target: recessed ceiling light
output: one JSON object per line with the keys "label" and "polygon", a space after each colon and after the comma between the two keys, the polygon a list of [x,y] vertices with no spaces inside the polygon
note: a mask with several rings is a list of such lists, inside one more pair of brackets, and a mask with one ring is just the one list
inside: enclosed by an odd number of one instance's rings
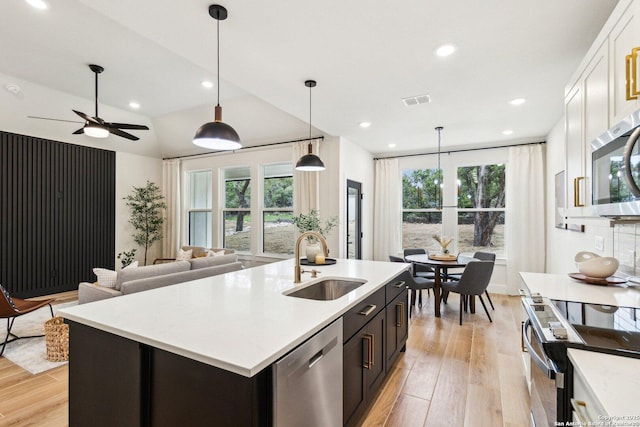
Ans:
{"label": "recessed ceiling light", "polygon": [[138,109],[140,108],[140,104],[139,103],[135,101],[131,101],[129,104],[129,107],[133,109]]}
{"label": "recessed ceiling light", "polygon": [[509,130],[505,130],[501,133],[504,135],[509,135],[513,134],[513,130],[511,130],[507,129]]}
{"label": "recessed ceiling light", "polygon": [[202,81],[202,83],[201,83],[204,88],[209,89],[213,88],[213,83],[210,81],[204,80],[206,81]]}
{"label": "recessed ceiling light", "polygon": [[526,99],[524,98],[516,98],[508,102],[511,103],[509,104],[516,106],[524,104],[526,101]]}
{"label": "recessed ceiling light", "polygon": [[361,128],[367,128],[371,126],[371,123],[366,121],[364,121],[359,124]]}
{"label": "recessed ceiling light", "polygon": [[394,143],[389,143],[388,146],[390,148],[395,148],[396,146],[396,144]]}
{"label": "recessed ceiling light", "polygon": [[43,10],[48,9],[49,5],[43,0],[26,0],[27,3],[33,7],[37,9]]}
{"label": "recessed ceiling light", "polygon": [[449,56],[450,55],[455,52],[456,48],[451,44],[447,44],[440,46],[436,51],[436,55],[443,57]]}
{"label": "recessed ceiling light", "polygon": [[5,85],[5,89],[10,92],[17,95],[19,92],[20,94],[21,89],[18,85],[10,83]]}

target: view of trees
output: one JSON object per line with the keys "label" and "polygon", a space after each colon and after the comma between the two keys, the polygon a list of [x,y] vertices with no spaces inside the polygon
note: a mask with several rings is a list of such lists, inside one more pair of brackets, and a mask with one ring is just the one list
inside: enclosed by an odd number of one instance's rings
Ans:
{"label": "view of trees", "polygon": [[[225,205],[227,208],[248,209],[250,208],[250,200],[251,196],[250,185],[250,179],[242,179],[240,180],[227,180],[225,183]],[[239,232],[243,230],[244,224],[244,218],[247,213],[242,211],[238,211],[236,219],[236,231]]]}
{"label": "view of trees", "polygon": [[[484,209],[491,208],[505,208],[505,166],[501,165],[484,165],[458,168],[458,181],[459,185],[458,200],[458,208]],[[499,222],[504,223],[504,213],[500,211],[478,211],[466,213],[469,215],[459,216],[459,223],[474,223],[474,233],[473,246],[489,246],[494,229]]]}

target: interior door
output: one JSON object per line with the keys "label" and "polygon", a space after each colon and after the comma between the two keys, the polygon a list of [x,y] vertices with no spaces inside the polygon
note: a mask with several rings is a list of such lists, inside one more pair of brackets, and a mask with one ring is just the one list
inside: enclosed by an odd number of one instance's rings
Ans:
{"label": "interior door", "polygon": [[347,237],[347,259],[362,259],[362,200],[361,183],[349,180],[347,180]]}

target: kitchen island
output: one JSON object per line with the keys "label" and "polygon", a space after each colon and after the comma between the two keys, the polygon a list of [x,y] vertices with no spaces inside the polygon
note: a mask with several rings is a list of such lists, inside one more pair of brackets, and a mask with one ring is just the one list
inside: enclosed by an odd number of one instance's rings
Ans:
{"label": "kitchen island", "polygon": [[[169,409],[183,405],[180,399],[198,403],[192,406],[219,406],[237,414],[236,425],[270,425],[271,365],[363,301],[381,293],[383,304],[386,284],[409,268],[408,264],[341,259],[335,264],[315,268],[321,272],[316,280],[305,274],[301,284],[293,284],[294,260],[288,260],[195,281],[68,308],[59,312],[71,324],[70,395],[70,423],[74,423],[76,410],[81,418],[90,414],[132,421],[121,425],[170,425],[174,420]],[[362,279],[367,282],[340,298],[330,301],[319,301],[287,296],[290,291],[330,277]],[[101,407],[91,395],[97,392],[109,404]],[[191,384],[203,382],[192,390],[188,389]],[[208,395],[200,395],[205,388]]]}

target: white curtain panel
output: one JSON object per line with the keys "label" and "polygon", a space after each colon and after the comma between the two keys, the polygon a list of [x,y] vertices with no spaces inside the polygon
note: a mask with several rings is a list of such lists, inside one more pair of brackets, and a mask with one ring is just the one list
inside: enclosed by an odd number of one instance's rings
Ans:
{"label": "white curtain panel", "polygon": [[181,209],[180,205],[181,195],[181,176],[180,159],[172,159],[163,161],[163,191],[167,208],[165,214],[165,220],[163,227],[162,256],[166,258],[175,258],[180,244],[180,233]]}
{"label": "white curtain panel", "polygon": [[520,284],[519,272],[544,272],[545,266],[545,213],[543,144],[510,147],[506,169],[506,220],[507,282],[507,292],[511,295],[517,295]]}
{"label": "white curtain panel", "polygon": [[[305,172],[294,170],[294,215],[298,215],[301,213],[307,214],[313,209],[319,210],[319,185],[320,181],[319,176],[319,172]],[[294,143],[292,157],[294,168],[299,159],[304,155],[308,153],[308,147],[309,141]],[[319,150],[319,139],[315,139],[311,141],[313,153],[321,158]]]}
{"label": "white curtain panel", "polygon": [[397,255],[402,249],[401,187],[402,189],[398,159],[379,159],[375,161],[374,204],[374,223],[373,244],[374,260],[389,261],[388,255]]}

